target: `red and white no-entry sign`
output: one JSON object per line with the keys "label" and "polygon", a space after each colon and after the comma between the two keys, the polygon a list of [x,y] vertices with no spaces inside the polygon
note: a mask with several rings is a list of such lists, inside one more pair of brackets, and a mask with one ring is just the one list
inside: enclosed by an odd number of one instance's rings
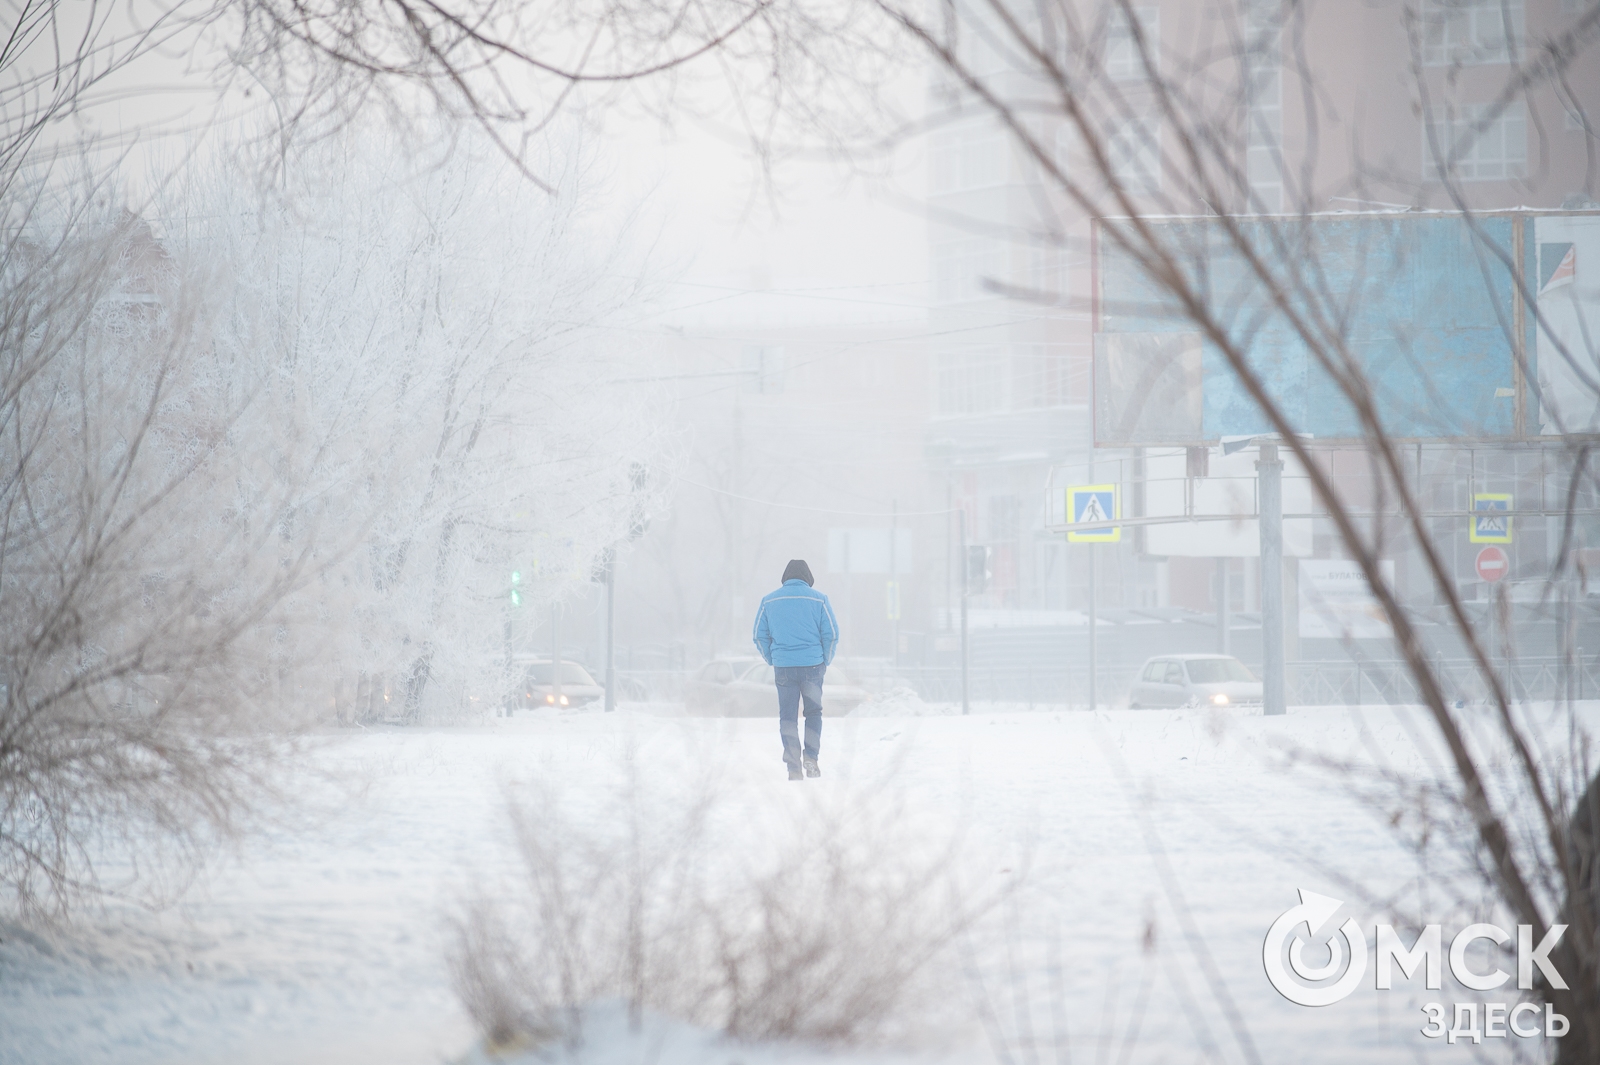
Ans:
{"label": "red and white no-entry sign", "polygon": [[1481,549],[1476,558],[1475,566],[1478,577],[1487,582],[1497,582],[1507,575],[1509,567],[1509,560],[1505,551],[1497,546],[1489,546]]}

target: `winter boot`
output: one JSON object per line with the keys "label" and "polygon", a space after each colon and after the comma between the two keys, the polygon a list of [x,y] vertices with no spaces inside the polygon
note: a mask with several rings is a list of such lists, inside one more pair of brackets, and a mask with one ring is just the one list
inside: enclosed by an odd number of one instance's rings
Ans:
{"label": "winter boot", "polygon": [[816,761],[808,759],[803,761],[804,774],[806,777],[815,778],[820,777],[820,770]]}
{"label": "winter boot", "polygon": [[788,780],[793,781],[800,781],[804,779],[802,772],[800,768],[792,766],[788,768]]}

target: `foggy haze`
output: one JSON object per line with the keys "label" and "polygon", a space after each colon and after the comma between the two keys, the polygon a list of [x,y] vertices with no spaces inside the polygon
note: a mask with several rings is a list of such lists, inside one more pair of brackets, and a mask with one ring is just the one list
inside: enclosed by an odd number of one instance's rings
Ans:
{"label": "foggy haze", "polygon": [[1600,6],[1593,0],[972,0],[717,0],[704,4],[521,0],[191,0],[70,4],[9,4],[0,98],[0,1062],[672,1062],[1407,1061],[1462,1055],[1572,1065],[1600,1060],[1600,790],[1591,747],[1600,707],[1600,352]]}

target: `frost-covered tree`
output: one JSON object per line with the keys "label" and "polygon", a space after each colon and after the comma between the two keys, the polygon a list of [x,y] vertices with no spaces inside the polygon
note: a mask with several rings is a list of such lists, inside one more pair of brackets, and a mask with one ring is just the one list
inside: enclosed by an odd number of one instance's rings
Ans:
{"label": "frost-covered tree", "polygon": [[508,572],[522,568],[530,604],[583,581],[646,507],[639,470],[656,461],[651,407],[608,381],[630,347],[605,326],[640,289],[615,237],[589,227],[580,210],[581,154],[563,153],[567,196],[536,193],[492,150],[407,161],[388,140],[330,139],[282,169],[283,184],[263,191],[236,164],[210,163],[174,177],[140,218],[113,182],[16,177],[6,198],[0,300],[0,879],[24,906],[47,906],[103,885],[112,864],[143,875],[184,865],[265,807],[304,728],[356,698],[360,677],[386,678],[393,713],[450,717],[494,704],[507,682],[504,634]]}
{"label": "frost-covered tree", "polygon": [[457,713],[473,699],[495,704],[503,686],[510,573],[520,571],[526,608],[586,580],[609,545],[622,540],[641,503],[637,469],[655,464],[655,419],[636,391],[610,383],[634,346],[614,320],[643,295],[637,264],[627,262],[623,235],[601,231],[585,218],[579,191],[587,161],[579,148],[551,154],[546,165],[562,174],[563,195],[552,197],[531,186],[492,148],[459,143],[436,159],[408,159],[398,141],[375,135],[322,141],[287,167],[285,183],[261,196],[235,184],[175,185],[163,217],[192,219],[172,228],[167,245],[202,274],[227,278],[215,342],[221,357],[265,381],[286,433],[315,443],[328,494],[306,504],[323,520],[360,533],[357,549],[321,575],[315,611],[337,631],[306,651],[330,658],[325,696],[355,697],[383,677],[391,708],[407,715]]}
{"label": "frost-covered tree", "polygon": [[311,457],[266,439],[273,415],[254,401],[259,385],[219,365],[207,338],[203,294],[182,284],[182,272],[146,225],[125,210],[115,187],[86,177],[60,182],[14,173],[0,204],[0,588],[0,880],[24,907],[47,906],[104,884],[102,870],[118,865],[134,876],[169,867],[163,856],[200,854],[215,834],[231,832],[272,793],[271,770],[304,719],[286,693],[296,687],[296,663],[285,643],[297,597],[318,564],[318,540],[295,514],[308,485]]}

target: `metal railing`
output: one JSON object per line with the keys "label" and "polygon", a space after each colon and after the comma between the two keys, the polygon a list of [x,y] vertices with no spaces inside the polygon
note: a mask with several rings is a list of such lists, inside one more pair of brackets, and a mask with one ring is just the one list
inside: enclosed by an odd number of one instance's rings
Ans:
{"label": "metal railing", "polygon": [[658,701],[673,702],[682,700],[684,683],[694,671],[677,669],[615,669],[619,690],[618,699],[633,701]]}
{"label": "metal railing", "polygon": [[[1413,704],[1421,701],[1418,687],[1405,661],[1291,662],[1288,669],[1289,701],[1296,705],[1372,705]],[[1600,696],[1600,670],[1593,658],[1579,662],[1546,655],[1495,662],[1496,669],[1512,701],[1583,699]],[[1476,703],[1488,699],[1490,687],[1470,659],[1439,659],[1433,660],[1433,673],[1440,679],[1446,698],[1453,702]]]}
{"label": "metal railing", "polygon": [[[1288,703],[1300,706],[1413,704],[1420,702],[1418,688],[1405,661],[1393,660],[1357,661],[1292,661],[1287,663]],[[1089,692],[1086,669],[1019,669],[973,666],[968,674],[970,700],[1040,706],[1085,706]],[[1600,662],[1588,657],[1580,667],[1557,657],[1545,655],[1496,664],[1514,701],[1531,701],[1600,698]],[[874,693],[904,686],[928,703],[960,703],[962,671],[957,667],[902,666],[891,674],[864,679]],[[617,670],[622,700],[681,701],[684,684],[693,670]],[[1488,688],[1469,659],[1435,659],[1433,667],[1449,700],[1475,704],[1488,698]],[[1097,669],[1097,691],[1103,707],[1123,706],[1139,666],[1135,664],[1110,664]]]}
{"label": "metal railing", "polygon": [[[1042,705],[1081,704],[1088,698],[1087,672],[1082,670],[1014,669],[975,666],[970,669],[969,688],[971,700]],[[850,676],[876,694],[903,687],[912,689],[925,702],[959,702],[961,698],[961,670],[957,667],[902,667],[890,673],[863,677]],[[626,700],[677,701],[683,698],[684,683],[694,672],[683,670],[616,670],[620,689],[619,697]],[[1124,694],[1138,667],[1131,666],[1105,666],[1097,671],[1101,705],[1112,705]]]}
{"label": "metal railing", "polygon": [[[979,702],[1001,702],[1030,705],[1087,705],[1089,690],[1087,670],[1011,669],[974,666],[969,669],[969,699]],[[961,670],[957,667],[901,667],[898,678],[926,702],[958,703],[961,699]],[[1137,670],[1137,666],[1113,666],[1096,669],[1097,689],[1101,705],[1112,705],[1124,695]]]}

